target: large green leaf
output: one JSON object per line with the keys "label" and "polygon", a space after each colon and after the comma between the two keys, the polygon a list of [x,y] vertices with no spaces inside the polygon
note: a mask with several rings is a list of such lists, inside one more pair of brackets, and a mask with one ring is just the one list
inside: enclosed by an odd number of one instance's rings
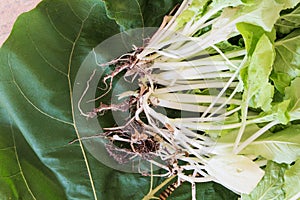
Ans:
{"label": "large green leaf", "polygon": [[[131,198],[136,191],[132,189],[138,187],[141,193],[137,196],[141,197],[147,191],[148,179],[142,178],[138,175],[131,175],[122,180],[125,176],[106,167],[94,158],[79,144],[67,145],[70,141],[78,136],[76,123],[73,119],[73,106],[70,100],[74,78],[80,65],[89,51],[104,39],[118,32],[119,27],[114,21],[107,18],[104,6],[100,1],[46,1],[39,5],[37,9],[19,18],[9,39],[1,49],[1,83],[0,87],[1,93],[0,101],[10,115],[25,139],[44,165],[52,171],[62,186],[61,187],[68,199],[112,199],[116,195],[122,195],[123,198]],[[103,192],[109,189],[114,190],[124,184],[127,193],[119,194],[108,192]],[[46,188],[42,188],[51,193],[56,191]],[[36,197],[42,200],[43,197]]]}
{"label": "large green leaf", "polygon": [[[35,154],[27,143],[22,135],[13,125],[4,109],[0,107],[0,118],[1,122],[0,131],[0,186],[0,199],[65,199],[66,197],[64,191],[59,182],[52,172],[41,163]],[[49,188],[46,190],[43,188]]]}
{"label": "large green leaf", "polygon": [[[72,140],[79,137],[77,122],[74,115],[75,104],[72,100],[73,85],[78,69],[90,51],[97,45],[107,38],[117,33],[122,29],[132,27],[139,27],[143,25],[135,21],[135,14],[130,12],[116,17],[107,17],[108,1],[106,6],[101,0],[45,0],[36,9],[23,15],[18,19],[8,40],[0,50],[0,65],[1,69],[0,80],[0,105],[5,109],[0,120],[0,134],[1,140],[0,155],[1,159],[0,168],[1,199],[83,199],[140,199],[148,192],[150,184],[150,178],[135,174],[123,173],[107,167],[93,157],[81,143],[67,144]],[[155,1],[139,1],[144,7],[139,14],[144,18],[144,26],[159,26],[159,17],[173,8],[175,1]],[[204,199],[226,199],[228,195],[230,200],[235,195],[227,190],[219,189],[213,198],[211,192],[207,198],[198,186],[199,194],[203,195]],[[111,2],[115,13],[122,13],[121,2]],[[124,1],[128,7],[136,7],[133,1]],[[112,123],[110,118],[101,118],[102,123]],[[129,25],[119,21],[122,17],[128,21]],[[154,185],[158,185],[163,179],[155,179]],[[178,200],[186,197],[178,195]],[[146,9],[146,5],[150,5],[150,9]],[[224,196],[217,193],[229,194]],[[150,19],[152,14],[155,18]],[[214,185],[209,185],[213,189]]]}

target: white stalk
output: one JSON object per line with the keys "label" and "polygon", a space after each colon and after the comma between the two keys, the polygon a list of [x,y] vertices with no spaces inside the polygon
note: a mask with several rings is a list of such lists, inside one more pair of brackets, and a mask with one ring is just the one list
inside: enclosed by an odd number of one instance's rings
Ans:
{"label": "white stalk", "polygon": [[[184,0],[178,10],[166,25],[167,26],[162,27],[154,34],[149,42],[149,46],[157,46],[161,41],[166,39],[169,35],[175,31],[177,17],[181,14],[181,12],[187,8],[189,4],[192,0]],[[154,50],[145,48],[137,57],[138,59],[142,59],[148,55],[149,54],[153,53],[153,51]]]}
{"label": "white stalk", "polygon": [[164,100],[173,102],[184,103],[198,104],[199,103],[209,103],[214,102],[215,99],[217,99],[215,103],[219,103],[219,104],[225,101],[228,101],[229,104],[240,105],[242,101],[242,100],[230,98],[229,101],[227,97],[220,97],[209,95],[190,94],[176,93],[165,93],[163,94],[153,94],[154,99],[155,98],[157,98],[158,101]]}
{"label": "white stalk", "polygon": [[[230,104],[230,101],[238,91],[239,90],[239,86],[237,86],[231,94],[227,99],[227,100],[222,103],[214,112],[210,113],[211,114],[207,117],[205,118],[209,118],[216,114],[216,113],[227,105]],[[232,114],[239,110],[240,109],[238,109],[233,112],[229,114]],[[228,116],[228,111],[227,114]],[[239,82],[238,84],[240,84]]]}
{"label": "white stalk", "polygon": [[228,64],[235,69],[236,69],[240,68],[238,67],[231,62],[219,48],[214,45],[211,45],[211,47],[215,49],[222,57],[226,62]]}
{"label": "white stalk", "polygon": [[[184,103],[180,103],[167,100],[160,99],[158,102],[155,98],[151,101],[153,105],[162,107],[174,109],[179,110],[193,112],[204,112],[207,108],[207,106],[202,106],[194,104]],[[222,114],[221,112],[218,114]],[[214,111],[214,109],[211,110]]]}
{"label": "white stalk", "polygon": [[233,81],[235,80],[239,73],[241,69],[244,65],[247,59],[247,56],[245,56],[242,62],[237,69],[233,75],[226,84],[223,89],[219,92],[218,96],[214,99],[208,108],[202,115],[201,117],[203,118],[208,114],[215,104],[216,103],[218,102],[219,98],[221,98],[221,97],[225,92]]}
{"label": "white stalk", "polygon": [[[226,82],[218,80],[205,80],[194,84],[183,84],[161,88],[155,90],[153,95],[155,96],[158,94],[162,94],[171,92],[175,92],[182,91],[199,89],[216,88],[223,88],[226,83]],[[232,88],[236,88],[238,84],[237,82],[232,82],[229,87]]]}
{"label": "white stalk", "polygon": [[158,79],[169,80],[185,80],[206,79],[215,79],[226,78],[230,78],[232,77],[234,73],[230,72],[221,72],[203,73],[185,74],[184,78],[181,74],[180,76],[181,72],[174,72],[170,71],[172,72],[165,72],[158,74],[152,74],[152,79],[155,81],[158,77]]}
{"label": "white stalk", "polygon": [[259,137],[264,133],[274,126],[280,123],[276,121],[273,121],[269,123],[255,133],[247,139],[238,147],[234,153],[237,154],[240,152],[246,147]]}
{"label": "white stalk", "polygon": [[[171,62],[155,62],[148,68],[152,69],[169,70],[175,70],[184,68],[185,69],[194,68],[196,67],[201,69],[201,70],[209,67],[212,68],[217,66],[221,67],[222,65],[222,69],[220,70],[229,70],[230,68],[225,65],[228,64],[228,62],[223,60],[207,59],[198,59],[196,60],[187,61]],[[232,59],[231,64],[235,65],[239,65],[241,61],[242,60],[233,60]],[[228,68],[224,69],[223,68],[225,67],[224,66]]]}

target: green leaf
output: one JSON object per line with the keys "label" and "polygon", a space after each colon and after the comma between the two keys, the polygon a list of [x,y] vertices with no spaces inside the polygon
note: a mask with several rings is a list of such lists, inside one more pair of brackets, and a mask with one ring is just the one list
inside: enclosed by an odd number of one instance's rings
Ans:
{"label": "green leaf", "polygon": [[246,6],[242,8],[242,9],[238,11],[238,16],[242,19],[238,21],[240,22],[244,22],[262,27],[265,31],[271,32],[276,21],[279,17],[280,16],[279,14],[282,9],[284,9],[285,5],[274,0],[262,0],[254,1],[250,0],[248,1],[244,1],[246,2]]}
{"label": "green leaf", "polygon": [[290,83],[292,79],[288,74],[280,72],[274,73],[274,70],[271,74],[270,78],[274,83],[275,88],[282,94],[284,94],[284,91],[287,86],[289,86]]}
{"label": "green leaf", "polygon": [[289,164],[295,161],[300,155],[300,125],[293,125],[281,131],[275,133],[271,133],[265,134],[260,137],[256,140],[247,146],[241,153],[251,155],[262,156],[268,160],[272,160],[278,163],[285,163]]}
{"label": "green leaf", "polygon": [[256,199],[265,200],[271,200],[269,199],[276,200],[280,200],[284,199],[283,182],[284,184],[284,174],[286,166],[284,165],[280,165],[274,162],[268,162],[267,166],[265,170],[265,175],[262,180],[252,192],[249,196],[244,194],[242,196],[242,200],[258,200]]}
{"label": "green leaf", "polygon": [[270,32],[266,32],[262,27],[251,24],[245,23],[239,23],[235,26],[237,26],[237,28],[243,37],[248,54],[250,57],[253,53],[260,38],[265,34],[266,34],[272,43],[274,42],[276,35],[276,33],[274,29]]}
{"label": "green leaf", "polygon": [[[76,104],[71,101],[74,82],[78,69],[91,50],[104,40],[116,34],[129,24],[125,24],[120,28],[120,21],[110,19],[106,14],[107,10],[103,2],[98,0],[59,0],[55,1],[45,0],[35,9],[19,17],[9,38],[0,50],[0,65],[1,69],[0,78],[0,103],[6,110],[1,116],[9,115],[13,124],[12,129],[8,118],[0,118],[0,142],[1,146],[0,151],[1,160],[0,169],[0,199],[7,199],[81,199],[142,199],[149,190],[150,178],[135,174],[124,173],[109,168],[100,162],[80,143],[68,144],[72,140],[79,137],[78,127],[74,115]],[[162,1],[156,0],[150,2],[157,18],[147,19],[150,13],[145,7],[144,11],[148,13],[144,21],[146,25],[158,25],[159,13],[166,13],[173,7],[168,2],[162,7],[156,8]],[[101,118],[101,123],[106,124],[114,123],[110,117]],[[154,186],[159,184],[162,179],[155,179]],[[135,27],[139,27],[138,22],[128,23]],[[21,169],[26,178],[28,186],[20,173]],[[133,18],[135,12],[130,16],[125,13],[128,18]],[[13,129],[15,139],[11,136]],[[16,151],[19,158],[17,162]],[[121,14],[117,16],[123,18]]]}
{"label": "green leaf", "polygon": [[282,93],[284,92],[284,88],[290,85],[290,81],[296,77],[300,77],[300,68],[299,70],[300,62],[300,30],[295,30],[284,38],[280,40],[275,43],[275,47],[276,55],[273,68],[274,70],[272,73],[272,79],[274,82],[277,89]]}
{"label": "green leaf", "polygon": [[294,8],[300,1],[298,0],[280,0],[276,1],[279,2],[284,5],[283,9],[287,9]]}
{"label": "green leaf", "polygon": [[295,163],[295,164],[290,167],[292,168],[287,169],[285,172],[284,176],[285,182],[283,186],[286,196],[285,199],[290,200],[292,199],[295,200],[300,198],[300,194],[299,190],[300,186],[300,160],[298,159]]}
{"label": "green leaf", "polygon": [[161,23],[164,15],[166,15],[176,4],[181,2],[183,0],[163,0],[159,1],[147,0],[126,0],[128,1],[120,0],[105,0],[105,5],[108,12],[108,16],[116,21],[120,25],[122,30],[127,30],[132,28],[151,27],[155,27]]}
{"label": "green leaf", "polygon": [[45,199],[66,199],[65,192],[62,188],[60,183],[51,171],[42,164],[25,140],[20,132],[11,124],[9,116],[4,108],[0,107],[0,164],[0,199],[39,199],[37,198]]}
{"label": "green leaf", "polygon": [[299,89],[300,85],[300,77],[298,77],[291,82],[291,86],[286,88],[285,93],[285,99],[289,100],[290,102],[287,110],[288,110],[291,121],[294,120],[300,119],[300,93]]}
{"label": "green leaf", "polygon": [[248,103],[250,107],[257,108],[261,107],[265,111],[271,110],[271,104],[274,92],[274,88],[269,82],[269,77],[271,73],[275,55],[272,43],[269,39],[266,34],[263,34],[258,41],[252,56],[251,56],[248,67],[242,72],[242,76],[245,87],[245,91],[243,97],[244,101]]}
{"label": "green leaf", "polygon": [[272,109],[272,113],[275,114],[274,119],[275,120],[282,124],[286,124],[285,125],[289,123],[291,119],[288,110],[288,108],[290,104],[290,100],[283,100],[283,101],[274,105]]}
{"label": "green leaf", "polygon": [[291,12],[282,14],[278,20],[277,21],[275,25],[276,30],[280,33],[285,34],[289,33],[293,30],[300,27],[300,5],[293,10]]}
{"label": "green leaf", "polygon": [[[11,36],[1,49],[1,55],[0,64],[2,72],[0,76],[0,101],[16,124],[16,130],[20,130],[19,138],[24,137],[30,147],[45,167],[49,168],[59,182],[58,186],[63,190],[65,197],[52,199],[114,199],[115,194],[120,196],[119,200],[134,197],[139,200],[148,190],[148,178],[139,178],[141,175],[129,175],[125,174],[119,175],[119,173],[105,166],[89,154],[86,149],[78,144],[69,145],[68,143],[78,136],[76,123],[73,119],[74,106],[70,100],[74,79],[78,69],[89,51],[103,40],[119,31],[119,27],[114,21],[107,18],[104,5],[99,0],[77,1],[59,0],[61,1],[44,1],[34,10],[21,16],[16,23]],[[43,187],[44,193],[55,193],[52,195],[60,195],[50,187]],[[125,184],[126,193],[117,193],[111,192]],[[10,189],[17,192],[22,191],[22,187],[9,185]],[[136,187],[139,187],[140,195],[134,196]],[[37,199],[48,199],[35,193]],[[43,168],[38,168],[32,172],[36,173]],[[26,165],[27,169],[34,169],[30,165]],[[40,186],[37,181],[35,187]],[[23,146],[17,146],[20,150]],[[106,119],[108,123],[111,119]]]}

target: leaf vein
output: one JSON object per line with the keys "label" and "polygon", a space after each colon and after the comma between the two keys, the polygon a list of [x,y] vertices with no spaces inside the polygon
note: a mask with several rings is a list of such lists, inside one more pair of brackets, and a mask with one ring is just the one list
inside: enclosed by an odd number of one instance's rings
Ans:
{"label": "leaf vein", "polygon": [[21,88],[18,83],[17,83],[13,73],[12,67],[10,62],[9,61],[9,65],[13,80],[12,81],[13,83],[16,87],[20,93],[30,105],[34,108],[39,112],[44,115],[54,120],[64,123],[64,124],[73,125],[73,123],[57,118],[47,113],[39,108],[35,105],[34,104],[26,95]]}
{"label": "leaf vein", "polygon": [[139,14],[141,18],[142,26],[143,28],[145,26],[144,21],[143,15],[140,3],[139,4],[138,0],[135,0],[138,6],[139,10]]}
{"label": "leaf vein", "polygon": [[93,180],[91,171],[87,157],[84,147],[83,148],[83,143],[81,142],[79,132],[76,124],[74,110],[73,94],[72,89],[71,76],[70,78],[71,72],[72,60],[73,58],[75,49],[77,42],[79,39],[83,30],[86,20],[88,19],[94,8],[97,4],[95,3],[90,9],[85,19],[83,19],[80,29],[74,42],[69,56],[68,73],[68,81],[70,97],[71,107],[73,120],[74,124],[73,124],[79,143],[83,157],[86,167],[93,193],[94,197],[95,200],[99,199],[97,197],[96,191]]}
{"label": "leaf vein", "polygon": [[14,132],[12,125],[10,126],[13,139],[14,146],[14,150],[16,159],[18,165],[19,171],[20,169],[20,174],[23,180],[28,191],[34,200],[36,200],[37,199],[33,193],[30,187],[29,186],[29,185],[25,176],[20,162],[19,157],[17,150],[16,143],[15,139]]}
{"label": "leaf vein", "polygon": [[70,9],[75,16],[83,22],[85,20],[83,19],[77,14],[72,6],[71,7],[70,1],[67,1],[67,3]]}
{"label": "leaf vein", "polygon": [[40,50],[33,39],[29,33],[31,32],[28,29],[27,34],[28,36],[35,49],[38,54],[51,68],[60,73],[64,75],[64,76],[68,76],[67,75],[66,73],[62,71],[47,60],[46,57],[43,56]]}
{"label": "leaf vein", "polygon": [[49,13],[48,8],[46,10],[47,16],[51,25],[58,34],[67,41],[71,43],[72,45],[73,41],[66,36],[59,30],[58,29],[55,25]]}

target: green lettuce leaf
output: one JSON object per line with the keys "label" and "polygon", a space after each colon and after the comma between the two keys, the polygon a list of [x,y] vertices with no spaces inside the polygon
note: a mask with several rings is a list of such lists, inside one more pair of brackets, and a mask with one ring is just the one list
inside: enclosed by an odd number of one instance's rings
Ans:
{"label": "green lettuce leaf", "polygon": [[281,131],[274,133],[265,134],[247,146],[241,153],[252,155],[261,156],[269,160],[272,160],[278,163],[285,163],[289,164],[295,161],[300,155],[300,125],[293,125]]}
{"label": "green lettuce leaf", "polygon": [[299,189],[300,187],[300,160],[298,159],[295,163],[295,164],[290,167],[290,168],[286,170],[284,176],[285,182],[283,186],[286,196],[285,199],[290,200],[296,200],[300,198],[300,193]]}
{"label": "green lettuce leaf", "polygon": [[289,105],[287,109],[288,112],[291,120],[296,120],[300,119],[300,93],[299,89],[300,85],[300,77],[298,77],[291,82],[291,86],[286,88],[285,93],[285,99],[290,101]]}
{"label": "green lettuce leaf", "polygon": [[[271,110],[271,103],[273,99],[274,92],[274,88],[269,82],[269,77],[271,73],[275,55],[274,49],[272,43],[267,35],[263,34],[257,42],[254,50],[249,62],[248,66],[243,70],[242,74],[242,78],[244,83],[245,91],[243,95],[243,99],[250,107],[257,108],[261,108],[265,111]],[[246,41],[248,38],[246,36]],[[242,36],[245,37],[245,35]]]}
{"label": "green lettuce leaf", "polygon": [[256,25],[261,27],[266,31],[271,32],[275,23],[280,16],[280,11],[284,9],[286,6],[286,2],[280,2],[273,0],[263,0],[255,1],[249,0],[251,1],[245,1],[247,6],[243,7],[242,9],[237,12],[241,19],[240,22],[244,22]]}
{"label": "green lettuce leaf", "polygon": [[277,21],[275,25],[276,30],[280,33],[284,34],[288,34],[289,33],[293,30],[297,28],[300,28],[300,6],[299,6],[290,12],[282,14],[278,20]]}
{"label": "green lettuce leaf", "polygon": [[256,199],[265,200],[271,200],[269,199],[276,200],[280,200],[284,199],[284,191],[282,187],[283,187],[284,181],[284,174],[286,167],[285,165],[281,165],[274,162],[268,162],[267,166],[265,170],[265,175],[261,181],[257,186],[252,192],[250,195],[248,195],[242,194],[242,200],[258,200]]}
{"label": "green lettuce leaf", "polygon": [[274,69],[272,73],[271,78],[274,82],[276,89],[282,93],[284,93],[284,91],[285,87],[289,86],[291,81],[292,80],[296,77],[300,76],[300,32],[299,28],[288,35],[284,38],[276,42],[275,45],[276,57],[274,63],[273,69]]}

